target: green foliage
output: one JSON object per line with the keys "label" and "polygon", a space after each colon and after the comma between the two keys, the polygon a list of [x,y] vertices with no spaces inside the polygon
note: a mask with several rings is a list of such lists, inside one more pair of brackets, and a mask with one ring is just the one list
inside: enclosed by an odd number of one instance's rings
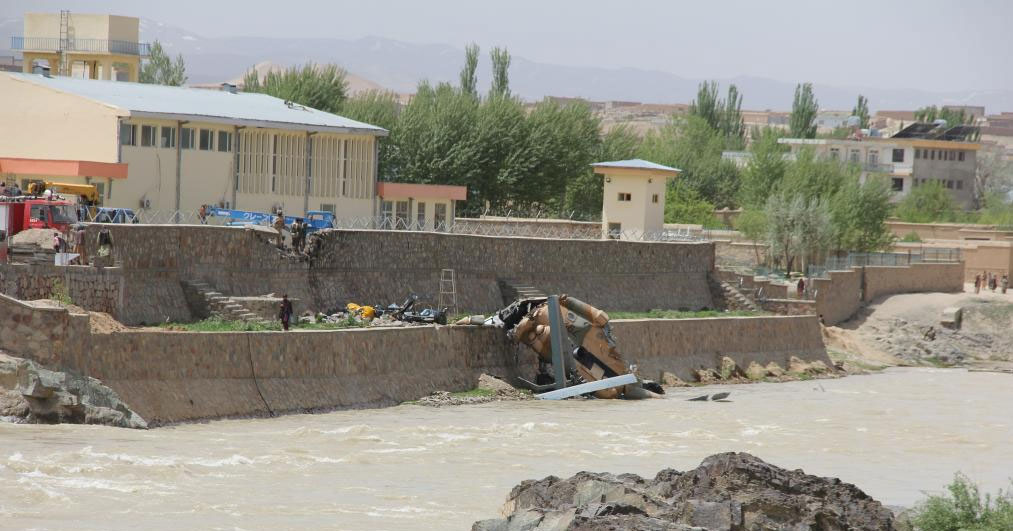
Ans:
{"label": "green foliage", "polygon": [[816,119],[819,108],[818,103],[814,95],[811,82],[797,85],[795,92],[793,104],[789,122],[789,129],[791,138],[815,138],[817,128]]}
{"label": "green foliage", "polygon": [[139,79],[141,83],[181,86],[187,81],[183,57],[180,53],[173,62],[158,40],[152,43],[147,61],[141,67],[139,73]]}
{"label": "green foliage", "polygon": [[745,206],[752,207],[761,207],[765,204],[769,196],[783,179],[789,164],[784,158],[785,146],[778,144],[778,139],[782,137],[782,131],[768,127],[763,129],[755,128],[752,134],[752,143],[750,147],[751,159],[742,173],[739,194],[740,203]]}
{"label": "green foliage", "polygon": [[743,148],[745,131],[741,114],[741,106],[742,98],[734,84],[729,86],[727,96],[724,100],[718,97],[719,86],[716,81],[705,81],[699,85],[697,97],[691,104],[688,111],[690,115],[700,117],[713,129],[726,139],[726,149],[736,150]]}
{"label": "green foliage", "polygon": [[333,64],[319,65],[308,63],[301,67],[290,67],[281,72],[271,71],[261,81],[256,70],[252,69],[245,74],[243,82],[245,92],[263,93],[315,109],[332,113],[340,113],[346,97],[347,85],[345,71]]}
{"label": "green foliage", "polygon": [[465,47],[465,63],[460,73],[460,88],[462,92],[476,98],[478,97],[477,84],[477,71],[480,49],[477,44],[473,43]]}
{"label": "green foliage", "polygon": [[1013,529],[1013,499],[1008,491],[999,491],[994,497],[987,493],[982,495],[977,485],[964,475],[958,473],[947,487],[949,495],[931,495],[916,507],[911,520],[917,530],[924,531],[997,531]]}
{"label": "green foliage", "polygon": [[998,192],[993,192],[985,196],[984,203],[984,207],[979,213],[978,223],[994,225],[1005,227],[1013,227],[1013,204],[1006,200],[1004,195]]}
{"label": "green foliage", "polygon": [[856,105],[852,111],[852,115],[859,117],[860,121],[859,127],[864,129],[869,127],[870,113],[869,114],[868,100],[863,95],[859,95]]}
{"label": "green foliage", "polygon": [[831,200],[830,205],[835,234],[836,248],[860,252],[870,252],[882,250],[889,247],[894,242],[894,236],[885,223],[891,212],[890,198],[892,193],[885,177],[869,176],[864,184],[860,184],[856,177],[848,177]]}
{"label": "green foliage", "polygon": [[74,303],[70,295],[67,287],[62,280],[56,279],[52,282],[51,294],[51,298],[65,305],[70,305]]}
{"label": "green foliage", "polygon": [[718,228],[722,226],[714,214],[714,205],[700,197],[696,190],[677,180],[671,181],[666,190],[664,222],[669,223],[694,224],[702,225],[706,228]]}
{"label": "green foliage", "polygon": [[723,317],[745,317],[766,315],[766,312],[758,312],[743,310],[726,311],[708,310],[690,311],[653,309],[646,312],[607,312],[611,319],[681,319],[700,318]]}
{"label": "green foliage", "polygon": [[964,109],[939,108],[934,105],[932,106],[922,107],[915,111],[915,120],[919,122],[933,122],[937,120],[945,120],[948,126],[953,126],[973,123],[974,119],[973,115],[966,113]]}
{"label": "green foliage", "polygon": [[781,192],[772,195],[768,200],[766,210],[768,221],[767,239],[773,255],[779,259],[783,258],[782,264],[786,271],[801,270],[797,259],[816,259],[830,247],[834,232],[829,206],[817,198],[809,199],[800,193]]}
{"label": "green foliage", "polygon": [[686,117],[673,117],[670,123],[659,130],[648,134],[641,145],[640,158],[681,169],[682,171],[677,180],[686,184],[697,192],[701,198],[719,207],[736,207],[736,197],[740,183],[739,170],[733,162],[722,159],[721,154],[725,147],[726,139],[704,119],[698,116],[691,115]]}
{"label": "green foliage", "polygon": [[508,51],[504,48],[494,47],[491,52],[490,56],[492,64],[492,81],[490,91],[490,97],[510,97],[509,80],[509,68],[511,61],[511,57]]}
{"label": "green foliage", "polygon": [[[272,321],[265,323],[228,320],[216,315],[203,320],[191,323],[164,323],[159,326],[170,330],[196,332],[222,332],[245,331],[278,331],[283,330],[280,321]],[[369,324],[350,318],[337,323],[291,323],[290,329],[325,330],[333,330],[347,328],[358,328],[367,326]]]}
{"label": "green foliage", "polygon": [[[588,168],[569,181],[567,185],[564,212],[575,219],[590,220],[598,219],[602,212],[603,189],[603,178]],[[595,161],[627,160],[635,157],[641,140],[639,136],[628,126],[623,124],[613,127],[604,134],[598,144],[597,151],[592,158]]]}
{"label": "green foliage", "polygon": [[917,232],[912,231],[905,235],[900,241],[907,243],[918,243],[923,242]]}
{"label": "green foliage", "polygon": [[957,209],[950,195],[939,181],[931,180],[913,188],[909,194],[897,204],[895,213],[902,221],[919,223],[938,222],[952,222],[958,219]]}
{"label": "green foliage", "polygon": [[753,241],[761,241],[765,239],[768,232],[768,221],[766,213],[760,209],[745,209],[740,215],[735,218],[734,225],[735,229],[742,233],[747,238]]}
{"label": "green foliage", "polygon": [[[589,161],[620,160],[613,158],[599,158],[602,154],[603,139],[600,132],[600,121],[583,102],[563,105],[547,100],[537,105],[527,116],[526,160],[525,165],[528,169],[517,190],[519,194],[513,201],[543,204],[551,211],[575,211],[568,208],[568,197],[573,197],[586,182],[581,183],[577,180],[590,175],[600,187],[603,177],[593,174]],[[629,154],[636,143],[628,129],[622,128],[615,133],[605,136],[613,142],[620,141],[627,144],[622,154]],[[593,213],[600,216],[600,203],[601,197],[599,192],[598,210]],[[582,218],[591,212],[583,211]]]}

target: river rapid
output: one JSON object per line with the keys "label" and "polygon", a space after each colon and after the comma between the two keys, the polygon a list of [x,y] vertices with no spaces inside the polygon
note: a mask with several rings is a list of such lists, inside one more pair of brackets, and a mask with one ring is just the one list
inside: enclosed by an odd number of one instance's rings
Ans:
{"label": "river rapid", "polygon": [[[636,473],[650,477],[663,468],[690,469],[711,453],[746,450],[776,465],[849,481],[885,504],[911,506],[927,491],[938,492],[960,469],[988,491],[1008,487],[1013,470],[1013,375],[937,369],[895,369],[879,374],[838,379],[670,390],[667,400],[633,401],[590,400],[506,402],[435,409],[415,406],[192,424],[142,431],[79,425],[48,426],[0,424],[0,529],[337,529],[350,530],[467,529],[474,520],[495,517],[512,486],[525,479],[570,475],[581,470]],[[730,402],[687,402],[686,397],[731,390]]]}

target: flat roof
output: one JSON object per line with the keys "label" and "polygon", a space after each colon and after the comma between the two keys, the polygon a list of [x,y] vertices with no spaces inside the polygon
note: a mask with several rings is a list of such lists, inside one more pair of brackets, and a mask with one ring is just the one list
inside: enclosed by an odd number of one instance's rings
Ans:
{"label": "flat roof", "polygon": [[91,80],[60,76],[48,77],[39,74],[1,73],[17,80],[78,96],[127,111],[130,117],[196,121],[255,127],[291,129],[303,131],[366,134],[384,136],[388,134],[385,129],[293,103],[265,94],[191,88],[117,81]]}
{"label": "flat roof", "polygon": [[111,163],[90,161],[47,159],[8,158],[0,157],[0,174],[12,174],[46,176],[105,177],[115,179],[125,179],[127,175],[127,163]]}
{"label": "flat roof", "polygon": [[594,163],[590,165],[594,167],[596,172],[599,173],[598,169],[609,168],[613,168],[633,170],[641,170],[651,172],[658,172],[674,174],[679,174],[682,170],[675,168],[640,159],[630,159],[626,160]]}
{"label": "flat roof", "polygon": [[440,199],[463,200],[467,200],[467,187],[454,185],[440,185],[413,183],[407,183],[385,182],[382,181],[377,183],[377,194],[381,197],[439,198]]}

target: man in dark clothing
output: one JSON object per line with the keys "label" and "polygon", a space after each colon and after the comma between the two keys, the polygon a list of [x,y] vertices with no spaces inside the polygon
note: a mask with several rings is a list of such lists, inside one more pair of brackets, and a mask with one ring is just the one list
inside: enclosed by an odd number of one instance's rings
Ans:
{"label": "man in dark clothing", "polygon": [[287,294],[284,294],[279,309],[279,317],[281,320],[284,331],[289,331],[290,320],[293,313],[293,307],[291,302],[288,298]]}

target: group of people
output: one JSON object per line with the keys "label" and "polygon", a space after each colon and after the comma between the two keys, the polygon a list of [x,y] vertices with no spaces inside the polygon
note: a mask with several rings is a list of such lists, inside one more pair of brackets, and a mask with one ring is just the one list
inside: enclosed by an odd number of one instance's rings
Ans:
{"label": "group of people", "polygon": [[291,227],[286,227],[284,213],[279,211],[274,221],[273,228],[278,231],[277,242],[278,248],[284,248],[284,241],[283,230],[288,229],[291,234],[292,247],[295,252],[300,253],[304,251],[309,230],[309,225],[301,218],[296,218]]}
{"label": "group of people", "polygon": [[1008,275],[1004,274],[1000,277],[997,275],[990,272],[975,275],[974,291],[977,295],[981,289],[989,289],[994,293],[998,287],[1000,289],[1002,294],[1006,294],[1009,283]]}
{"label": "group of people", "polygon": [[[68,263],[78,265],[90,265],[87,248],[85,224],[74,224],[66,235],[55,230],[53,234],[53,249],[59,253],[73,253],[79,255]],[[112,237],[108,229],[103,228],[99,232],[97,239],[99,256],[103,258],[111,255]],[[106,265],[105,260],[96,261],[94,265],[101,266]]]}

